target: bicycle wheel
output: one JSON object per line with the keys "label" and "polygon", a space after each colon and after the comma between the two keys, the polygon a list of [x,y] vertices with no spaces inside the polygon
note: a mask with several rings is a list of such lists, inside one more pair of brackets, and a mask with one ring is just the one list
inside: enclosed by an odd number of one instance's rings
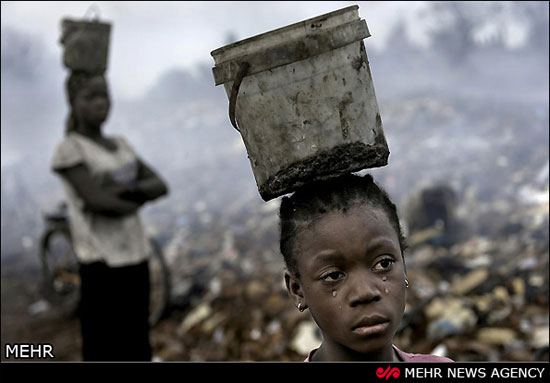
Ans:
{"label": "bicycle wheel", "polygon": [[149,322],[151,326],[155,325],[164,314],[169,303],[171,286],[169,273],[161,248],[154,239],[150,239],[151,246],[153,251],[149,261],[150,287]]}
{"label": "bicycle wheel", "polygon": [[41,249],[41,259],[45,297],[52,303],[63,307],[64,311],[75,313],[78,306],[80,291],[80,279],[78,262],[73,250],[70,234],[66,229],[60,228],[54,228],[47,231],[43,237]]}

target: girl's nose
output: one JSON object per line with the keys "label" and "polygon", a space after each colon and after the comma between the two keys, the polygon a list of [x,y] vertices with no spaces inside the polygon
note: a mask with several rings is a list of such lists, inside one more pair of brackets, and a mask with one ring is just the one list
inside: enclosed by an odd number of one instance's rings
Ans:
{"label": "girl's nose", "polygon": [[366,304],[371,303],[377,301],[381,299],[381,291],[378,286],[376,282],[372,276],[369,277],[366,273],[364,273],[355,276],[351,282],[349,300],[351,307],[355,307],[362,304]]}

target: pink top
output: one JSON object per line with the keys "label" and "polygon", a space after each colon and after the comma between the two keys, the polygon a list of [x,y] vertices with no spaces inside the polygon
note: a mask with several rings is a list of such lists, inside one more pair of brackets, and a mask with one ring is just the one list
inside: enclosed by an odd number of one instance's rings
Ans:
{"label": "pink top", "polygon": [[[446,357],[442,357],[428,354],[417,354],[407,353],[398,349],[394,344],[393,347],[401,361],[406,362],[455,362],[451,359]],[[304,361],[305,362],[309,362],[310,358],[317,349],[312,350]]]}

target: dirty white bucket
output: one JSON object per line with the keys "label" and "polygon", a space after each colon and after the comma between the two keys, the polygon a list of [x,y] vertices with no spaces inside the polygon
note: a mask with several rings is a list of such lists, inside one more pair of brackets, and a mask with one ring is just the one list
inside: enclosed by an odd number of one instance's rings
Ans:
{"label": "dirty white bucket", "polygon": [[63,19],[61,24],[62,28],[62,35],[60,41],[64,47],[63,58],[63,64],[72,71],[84,71],[90,73],[104,73],[107,68],[108,54],[111,24],[97,21],[98,20],[83,20]]}
{"label": "dirty white bucket", "polygon": [[290,192],[311,181],[326,179],[346,173],[386,165],[389,152],[384,135],[365,48],[362,40],[370,35],[366,22],[358,17],[358,6],[352,6],[249,38],[218,49],[211,53],[215,62],[213,72],[216,85],[224,84],[229,101],[229,113],[232,124],[240,132],[246,147],[260,195],[265,201]]}

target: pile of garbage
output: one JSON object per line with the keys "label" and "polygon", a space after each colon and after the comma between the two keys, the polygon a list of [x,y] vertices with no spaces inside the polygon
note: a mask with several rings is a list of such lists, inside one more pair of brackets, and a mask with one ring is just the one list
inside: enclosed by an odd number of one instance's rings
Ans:
{"label": "pile of garbage", "polygon": [[395,341],[405,349],[414,352],[440,352],[462,361],[511,361],[548,360],[548,340],[549,336],[548,295],[548,243],[542,244],[535,231],[526,235],[503,237],[499,240],[483,236],[475,236],[450,248],[422,245],[412,250],[407,258],[408,274],[411,282],[406,311],[401,330]]}
{"label": "pile of garbage", "polygon": [[[540,107],[515,104],[484,103],[479,105],[462,101],[456,105],[434,108],[451,116],[460,116],[475,120],[475,124],[465,120],[454,130],[464,130],[463,140],[447,134],[445,144],[435,145],[442,153],[436,157],[428,156],[427,161],[441,160],[448,165],[446,183],[424,187],[423,192],[409,197],[405,217],[414,229],[408,234],[412,248],[407,258],[410,280],[414,282],[410,290],[406,315],[398,339],[403,348],[415,352],[441,352],[457,360],[500,361],[548,360],[549,328],[549,290],[548,149],[547,145],[538,144],[537,140],[547,139],[548,111]],[[423,102],[427,107],[438,102]],[[461,150],[453,149],[453,145],[461,145]],[[412,157],[409,166],[419,160]],[[423,143],[429,147],[429,139]],[[430,140],[437,141],[437,135]],[[426,113],[433,118],[434,113]]]}
{"label": "pile of garbage", "polygon": [[[403,100],[382,103],[385,131],[392,153],[387,167],[369,170],[396,202],[409,244],[405,257],[410,284],[404,318],[393,341],[406,352],[442,354],[458,361],[528,361],[549,359],[549,219],[548,108],[535,105],[445,97],[435,98],[420,94]],[[321,335],[307,310],[301,314],[292,303],[283,284],[283,260],[279,250],[278,212],[280,199],[264,203],[259,196],[240,138],[227,126],[214,136],[218,140],[200,162],[181,161],[182,167],[160,171],[170,181],[171,197],[145,210],[146,226],[161,245],[170,271],[172,289],[169,307],[162,319],[150,330],[155,361],[302,361],[321,341]],[[23,290],[17,285],[2,296],[3,307],[12,302],[2,328],[14,341],[42,339],[55,345],[60,360],[79,360],[79,322],[73,317],[61,321],[41,299],[37,284],[39,268],[31,278],[22,285],[32,289],[25,300],[8,292]],[[19,275],[9,278],[4,266],[2,285],[23,280]],[[198,145],[193,136],[183,142],[187,151]],[[25,309],[32,321],[23,326]],[[222,123],[213,119],[212,130]],[[28,308],[19,306],[28,300]],[[213,133],[204,129],[202,135]]]}
{"label": "pile of garbage", "polygon": [[[154,355],[163,360],[214,360],[218,361],[229,360],[299,360],[305,351],[304,347],[313,342],[313,348],[319,344],[319,334],[307,313],[300,313],[292,304],[284,287],[282,259],[278,249],[278,215],[279,199],[266,204],[260,201],[244,205],[233,214],[225,212],[225,216],[210,216],[198,205],[198,228],[186,227],[164,248],[172,276],[173,285],[171,317],[158,324],[162,331],[153,331],[153,346],[159,351]],[[301,338],[309,336],[314,338],[307,343],[291,341],[296,337]]]}
{"label": "pile of garbage", "polygon": [[[421,95],[385,105],[385,129],[393,156],[388,166],[371,172],[397,202],[410,245],[406,258],[410,284],[405,315],[394,341],[396,345],[409,352],[445,355],[459,361],[515,361],[548,360],[549,329],[548,154],[547,138],[548,110],[537,106],[448,98],[436,99]],[[278,199],[265,204],[256,194],[255,185],[247,179],[235,178],[225,194],[204,192],[204,183],[224,174],[204,171],[204,167],[188,173],[198,186],[186,185],[185,215],[178,217],[179,226],[165,239],[164,250],[172,274],[171,312],[151,331],[154,354],[158,360],[229,361],[300,361],[321,342],[320,334],[307,311],[301,314],[292,304],[283,285],[283,262],[278,247]],[[231,163],[228,159],[223,168],[227,173]]]}

